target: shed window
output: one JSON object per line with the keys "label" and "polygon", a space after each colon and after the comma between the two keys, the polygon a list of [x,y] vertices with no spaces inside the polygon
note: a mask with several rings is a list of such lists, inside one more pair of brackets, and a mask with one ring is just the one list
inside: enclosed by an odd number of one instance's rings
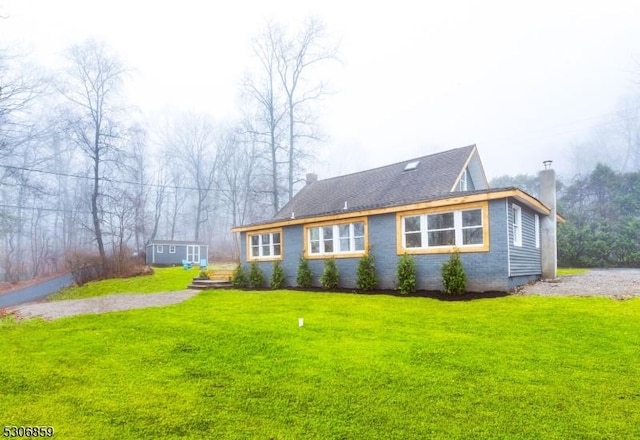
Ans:
{"label": "shed window", "polygon": [[156,252],[159,253],[163,253],[164,251],[164,245],[156,245]]}
{"label": "shed window", "polygon": [[175,245],[170,245],[169,248],[169,252],[170,254],[174,254],[176,253],[176,249]]}

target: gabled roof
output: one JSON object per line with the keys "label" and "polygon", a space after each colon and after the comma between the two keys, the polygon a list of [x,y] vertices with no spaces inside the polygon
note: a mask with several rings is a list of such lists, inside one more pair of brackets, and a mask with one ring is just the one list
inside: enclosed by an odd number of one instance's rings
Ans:
{"label": "gabled roof", "polygon": [[348,175],[321,180],[308,184],[273,217],[273,221],[304,217],[310,217],[408,204],[433,199],[450,193],[461,173],[477,150],[475,144],[470,146],[454,149]]}

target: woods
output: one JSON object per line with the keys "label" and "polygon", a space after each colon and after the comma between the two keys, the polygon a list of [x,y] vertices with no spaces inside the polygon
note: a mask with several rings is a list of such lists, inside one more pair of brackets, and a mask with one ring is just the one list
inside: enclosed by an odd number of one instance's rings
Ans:
{"label": "woods", "polygon": [[90,40],[70,46],[60,60],[62,67],[54,72],[34,67],[27,56],[4,49],[0,53],[0,280],[14,282],[65,269],[69,262],[100,261],[118,273],[132,256],[141,255],[150,239],[162,239],[203,241],[211,245],[215,257],[234,258],[237,247],[229,230],[232,226],[267,219],[296,192],[306,163],[319,139],[315,108],[325,91],[326,79],[313,68],[335,58],[337,51],[321,21],[312,18],[296,28],[268,21],[250,45],[254,50],[256,66],[247,66],[246,80],[239,81],[238,92],[241,98],[238,120],[219,122],[210,113],[175,111],[151,119],[127,100],[126,85],[135,71],[102,41]]}
{"label": "woods", "polygon": [[[558,265],[562,267],[640,267],[640,171],[630,172],[621,172],[613,170],[610,166],[600,163],[588,174],[583,176],[577,175],[574,179],[558,182],[558,211],[567,221],[558,225]],[[495,187],[512,186],[519,187],[537,197],[536,176],[520,175],[515,177],[504,176],[492,180],[491,184]]]}

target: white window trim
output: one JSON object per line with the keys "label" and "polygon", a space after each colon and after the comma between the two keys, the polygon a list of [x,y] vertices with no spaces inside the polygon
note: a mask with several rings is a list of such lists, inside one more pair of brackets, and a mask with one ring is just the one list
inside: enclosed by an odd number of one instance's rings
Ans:
{"label": "white window trim", "polygon": [[[473,208],[425,213],[421,214],[406,215],[401,217],[402,231],[402,247],[406,250],[421,250],[457,248],[474,248],[485,246],[484,239],[484,218],[482,208],[478,207]],[[420,233],[422,246],[409,248],[406,244],[406,238],[405,223],[404,219],[410,217],[420,217]],[[428,246],[428,233],[441,230],[450,230],[454,229],[455,239],[455,244],[450,245]],[[454,228],[437,229],[429,230],[428,228],[427,219],[429,215],[453,213],[454,217]],[[483,243],[471,244],[463,244],[463,229],[480,228],[483,230]],[[462,212],[478,210],[481,212],[481,224],[470,227],[462,227]]]}
{"label": "white window trim", "polygon": [[[313,257],[322,256],[345,255],[355,255],[362,254],[366,249],[366,226],[364,221],[355,221],[348,223],[328,224],[313,226],[307,228],[306,237],[308,247],[308,255]],[[341,250],[340,226],[349,225],[349,250]],[[332,239],[331,237],[333,251],[327,253],[325,249],[324,228],[332,228]],[[318,229],[319,252],[312,252],[311,239],[311,230]],[[363,235],[355,235],[355,224],[363,223]],[[363,249],[356,249],[356,238],[362,238],[363,244]]]}
{"label": "white window trim", "polygon": [[159,254],[164,252],[164,245],[156,245],[156,253],[158,253]]}
{"label": "white window trim", "polygon": [[459,181],[459,188],[457,188],[461,191],[467,191],[468,189],[468,170],[466,167],[462,174]]}
{"label": "white window trim", "polygon": [[535,234],[535,246],[538,250],[540,247],[540,219],[538,214],[536,212],[534,220]]}
{"label": "white window trim", "polygon": [[176,252],[176,246],[174,245],[169,245],[169,253],[171,254],[175,254]]}
{"label": "white window trim", "polygon": [[522,247],[523,243],[522,218],[522,210],[520,206],[513,204],[512,207],[512,211],[513,217],[512,221],[513,241],[513,245],[517,247]]}
{"label": "white window trim", "polygon": [[[249,234],[247,236],[247,261],[260,260],[274,260],[282,258],[283,248],[283,235],[281,230],[277,230],[273,231],[266,231]],[[264,255],[264,249],[263,236],[268,234],[269,238],[269,255]],[[253,247],[252,238],[258,236],[258,256],[253,256]],[[279,253],[276,255],[275,248],[275,244],[273,238],[274,234],[279,234]]]}

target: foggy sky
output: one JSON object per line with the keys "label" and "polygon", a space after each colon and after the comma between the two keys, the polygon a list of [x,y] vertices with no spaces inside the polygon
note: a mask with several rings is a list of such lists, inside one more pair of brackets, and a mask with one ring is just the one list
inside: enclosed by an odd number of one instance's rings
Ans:
{"label": "foggy sky", "polygon": [[208,112],[221,123],[237,117],[240,105],[237,91],[243,75],[251,65],[251,38],[268,18],[295,25],[311,14],[320,17],[341,45],[340,61],[321,72],[335,93],[323,100],[321,123],[329,141],[316,147],[317,162],[308,168],[323,178],[378,166],[465,145],[477,144],[489,179],[502,174],[537,173],[545,159],[552,159],[560,172],[567,170],[574,155],[571,147],[589,137],[596,126],[606,124],[621,99],[638,88],[631,80],[640,76],[640,32],[640,2],[615,0],[606,2],[550,1],[529,2],[489,1],[417,2],[399,1],[376,5],[338,1],[309,2],[271,1],[204,2],[193,0],[171,2],[6,0],[1,2],[6,18],[0,21],[0,39],[12,48],[20,41],[41,64],[55,68],[65,47],[91,37],[103,40],[134,69],[127,88],[130,100],[152,121],[167,111],[191,110]]}

